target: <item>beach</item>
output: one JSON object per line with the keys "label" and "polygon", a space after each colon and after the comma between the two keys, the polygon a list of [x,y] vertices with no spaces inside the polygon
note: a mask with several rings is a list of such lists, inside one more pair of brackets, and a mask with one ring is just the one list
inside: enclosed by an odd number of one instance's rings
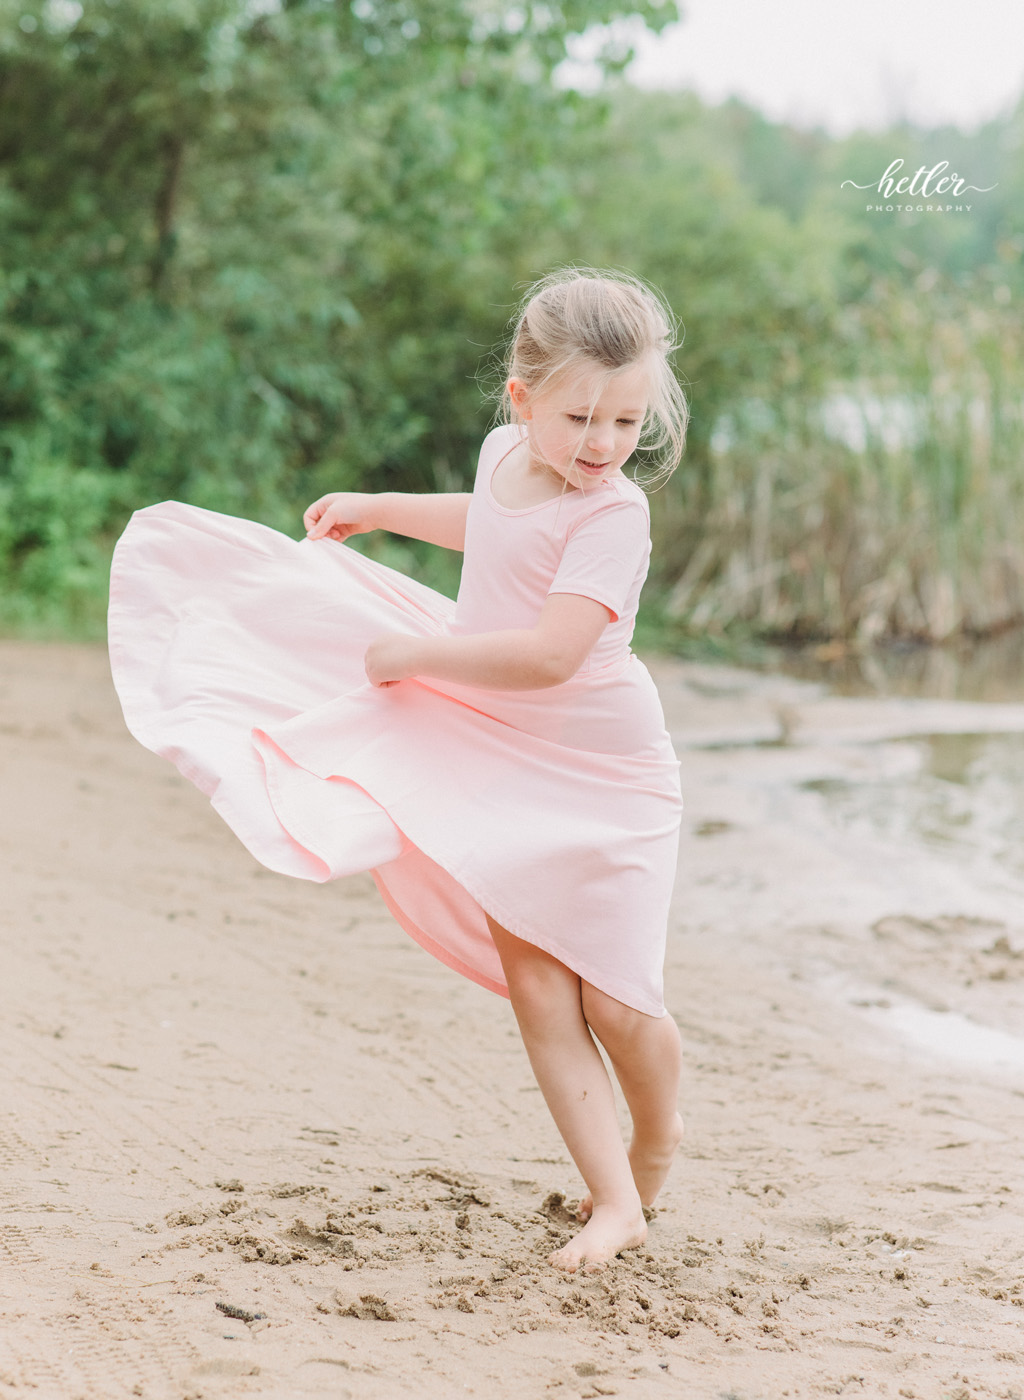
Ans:
{"label": "beach", "polygon": [[1024,860],[1012,841],[1023,825],[1024,704],[837,696],[818,683],[650,657],[679,756],[686,807],[667,963],[667,1001],[683,1032],[685,1142],[646,1241],[600,1274],[559,1275],[544,1258],[570,1232],[581,1185],[535,1086],[508,1003],[441,966],[397,928],[367,875],[317,887],[260,868],[195,789],[126,733],[101,646],[0,642],[0,759],[3,775],[2,1173],[0,1395],[15,1400],[215,1400],[219,1398],[590,1397],[769,1400],[784,1396],[870,1395],[939,1400],[1024,1397]]}

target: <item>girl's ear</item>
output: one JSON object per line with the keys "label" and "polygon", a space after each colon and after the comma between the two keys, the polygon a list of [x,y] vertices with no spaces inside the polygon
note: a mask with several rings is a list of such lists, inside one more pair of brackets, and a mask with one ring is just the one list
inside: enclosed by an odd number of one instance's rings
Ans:
{"label": "girl's ear", "polygon": [[529,396],[527,386],[523,380],[514,377],[509,379],[507,387],[510,399],[519,417],[527,422],[532,416],[528,403]]}

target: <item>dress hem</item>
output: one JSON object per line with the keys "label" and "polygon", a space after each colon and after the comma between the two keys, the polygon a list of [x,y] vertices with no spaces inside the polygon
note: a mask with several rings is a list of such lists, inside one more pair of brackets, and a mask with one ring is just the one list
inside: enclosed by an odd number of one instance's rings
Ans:
{"label": "dress hem", "polygon": [[[351,783],[380,806],[405,840],[446,872],[478,906],[485,915],[489,915],[510,933],[555,958],[598,990],[643,1014],[659,1019],[668,1013],[663,1001],[652,1011],[652,999],[633,987],[612,989],[609,979],[589,968],[575,953],[523,923],[519,917],[505,911],[503,903],[484,891],[472,874],[467,877],[457,860],[430,843],[424,843],[404,829],[371,790],[342,773],[320,774],[300,763],[265,730],[255,729],[252,736],[269,745],[290,764],[321,782],[336,779]],[[480,985],[507,997],[509,993],[485,974],[474,971],[421,930],[413,920],[395,911],[401,908],[393,898],[386,898],[389,909],[413,939],[441,961]],[[293,818],[280,809],[285,805],[264,761],[268,796],[276,818],[289,837],[328,872],[321,883],[332,879],[330,862],[306,831],[296,828]],[[380,888],[380,880],[375,867],[370,872]],[[629,1002],[621,993],[625,991],[633,997]]]}

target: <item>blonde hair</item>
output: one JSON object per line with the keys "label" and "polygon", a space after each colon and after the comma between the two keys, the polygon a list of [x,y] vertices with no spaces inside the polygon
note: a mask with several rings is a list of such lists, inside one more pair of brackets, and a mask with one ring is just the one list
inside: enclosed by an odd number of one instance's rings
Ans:
{"label": "blonde hair", "polygon": [[595,403],[609,380],[619,371],[641,365],[648,369],[649,402],[639,444],[640,450],[657,455],[639,485],[661,485],[677,467],[684,447],[688,413],[685,396],[674,374],[669,358],[675,349],[675,319],[661,297],[641,279],[626,273],[570,267],[557,270],[530,286],[520,306],[504,365],[503,420],[510,422],[521,421],[507,386],[511,378],[522,380],[529,396],[554,387],[568,377],[596,370]]}

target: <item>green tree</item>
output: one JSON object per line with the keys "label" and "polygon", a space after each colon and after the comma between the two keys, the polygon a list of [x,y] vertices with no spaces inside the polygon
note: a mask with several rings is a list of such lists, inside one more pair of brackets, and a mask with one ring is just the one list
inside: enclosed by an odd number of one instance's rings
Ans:
{"label": "green tree", "polygon": [[[95,541],[117,530],[130,507],[169,495],[290,525],[300,499],[330,484],[431,486],[464,481],[481,421],[475,377],[483,349],[504,325],[511,282],[534,272],[571,197],[557,158],[581,103],[548,81],[571,32],[629,11],[657,26],[673,17],[673,7],[649,1],[508,6],[441,0],[428,4],[316,0],[0,0],[0,215],[4,261],[0,285],[0,486],[10,522],[6,534],[7,593],[41,598],[66,611],[87,575],[101,591]],[[44,520],[30,507],[46,481]],[[83,490],[90,503],[88,536],[81,531]]]}

